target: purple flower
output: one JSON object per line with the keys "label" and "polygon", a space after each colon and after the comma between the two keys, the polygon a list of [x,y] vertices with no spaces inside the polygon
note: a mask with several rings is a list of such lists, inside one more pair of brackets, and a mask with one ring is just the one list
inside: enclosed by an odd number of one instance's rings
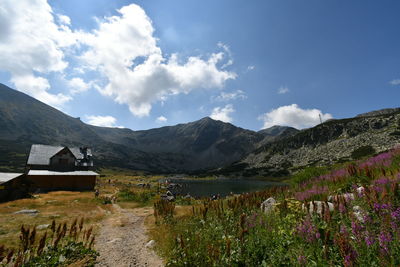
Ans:
{"label": "purple flower", "polygon": [[302,266],[305,266],[307,262],[307,258],[303,255],[299,255],[301,256],[298,256],[297,261],[298,259],[298,263]]}
{"label": "purple flower", "polygon": [[339,203],[339,205],[338,209],[341,214],[344,214],[346,212],[346,208],[345,205],[344,205],[341,203]]}
{"label": "purple flower", "polygon": [[370,235],[368,231],[365,234],[365,235],[364,239],[367,246],[369,247],[373,245],[375,241],[374,240],[373,236]]}
{"label": "purple flower", "polygon": [[352,232],[354,236],[358,239],[360,239],[361,233],[363,229],[363,226],[356,222],[357,221],[352,221],[351,224]]}
{"label": "purple flower", "polygon": [[389,249],[388,246],[391,241],[392,241],[392,238],[390,234],[382,231],[379,235],[378,240],[379,238],[379,243],[381,247],[381,248],[385,253],[389,253]]}
{"label": "purple flower", "polygon": [[392,181],[391,179],[384,177],[382,177],[372,182],[375,184],[378,185],[386,185],[391,183]]}
{"label": "purple flower", "polygon": [[306,218],[303,222],[298,225],[296,231],[299,236],[304,239],[308,242],[312,242],[315,241],[320,238],[320,234],[317,229],[312,222],[309,217],[306,217]]}
{"label": "purple flower", "polygon": [[400,221],[400,207],[395,210],[396,211],[391,212],[391,218],[396,221]]}

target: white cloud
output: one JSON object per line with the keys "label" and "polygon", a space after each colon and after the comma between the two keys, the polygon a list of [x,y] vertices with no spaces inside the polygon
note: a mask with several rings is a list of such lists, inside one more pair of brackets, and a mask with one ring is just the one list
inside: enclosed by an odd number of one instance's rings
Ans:
{"label": "white cloud", "polygon": [[219,120],[225,122],[232,122],[233,120],[232,116],[231,118],[231,113],[233,113],[235,111],[232,104],[229,104],[224,107],[215,107],[212,112],[210,116],[211,118],[215,120]]}
{"label": "white cloud", "polygon": [[156,122],[161,124],[162,123],[166,123],[167,122],[167,118],[163,116],[159,116],[156,120]]}
{"label": "white cloud", "polygon": [[71,21],[69,17],[65,15],[59,14],[58,17],[59,22],[62,24],[70,25],[71,23]]}
{"label": "white cloud", "polygon": [[297,104],[291,104],[293,105],[282,106],[276,109],[271,110],[271,111],[260,116],[259,119],[264,121],[263,129],[271,127],[275,125],[285,126],[289,126],[294,127],[299,129],[311,127],[316,125],[320,123],[319,115],[321,115],[323,121],[333,118],[331,114],[327,113],[323,114],[320,110],[316,109],[304,109],[300,108]]}
{"label": "white cloud", "polygon": [[247,71],[250,71],[255,69],[255,66],[254,65],[250,65],[247,67]]}
{"label": "white cloud", "polygon": [[119,104],[127,104],[134,115],[139,117],[148,116],[154,102],[163,101],[169,96],[179,94],[186,94],[195,89],[210,89],[223,87],[226,81],[235,78],[237,74],[220,69],[217,64],[223,64],[227,53],[225,47],[220,44],[219,45],[225,52],[213,53],[206,59],[196,56],[190,57],[183,62],[179,60],[178,55],[174,54],[165,59],[156,39],[153,35],[154,29],[150,20],[142,8],[134,4],[118,9],[119,16],[107,17],[99,23],[99,28],[91,33],[82,35],[82,40],[89,48],[81,57],[88,67],[97,70],[106,78],[107,82],[100,90],[101,94],[113,97]]}
{"label": "white cloud", "polygon": [[68,85],[71,89],[71,93],[74,94],[75,94],[87,91],[88,90],[91,88],[92,84],[91,82],[87,83],[81,78],[77,77],[75,77],[67,81]]}
{"label": "white cloud", "polygon": [[90,115],[86,115],[85,118],[87,123],[95,126],[106,127],[111,127],[124,128],[121,126],[117,126],[116,123],[117,119],[115,117],[109,116],[102,116]]}
{"label": "white cloud", "polygon": [[391,85],[400,85],[400,79],[395,79],[389,82]]}
{"label": "white cloud", "polygon": [[[54,21],[52,8],[48,4],[46,0],[2,0],[0,6],[0,70],[6,71],[11,74],[11,80],[18,90],[22,91],[48,104],[59,107],[72,98],[62,94],[53,94],[49,92],[50,86],[49,82],[43,76],[51,72],[61,72],[69,65],[64,59],[64,53],[63,49],[76,43],[76,39],[70,29],[67,25],[57,25]],[[67,21],[66,16],[62,16],[65,23]]]}
{"label": "white cloud", "polygon": [[212,99],[216,101],[227,101],[239,99],[246,99],[247,97],[245,93],[241,90],[237,90],[233,92],[221,92],[220,95],[217,96],[213,98]]}
{"label": "white cloud", "polygon": [[278,90],[278,94],[285,94],[289,92],[289,91],[288,87],[285,87],[281,86]]}

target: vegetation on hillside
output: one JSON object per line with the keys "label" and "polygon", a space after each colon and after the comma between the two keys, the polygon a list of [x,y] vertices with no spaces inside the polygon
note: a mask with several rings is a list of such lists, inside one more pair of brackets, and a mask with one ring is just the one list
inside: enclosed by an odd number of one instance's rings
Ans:
{"label": "vegetation on hillside", "polygon": [[[167,261],[167,266],[366,266],[400,266],[400,147],[391,151],[377,155],[366,160],[346,164],[332,170],[323,169],[307,170],[297,177],[294,184],[286,188],[274,188],[261,192],[246,194],[223,200],[205,200],[183,216],[172,215],[175,207],[164,202],[155,204],[155,210],[158,226],[152,233]],[[272,196],[277,202],[269,213],[262,212],[260,208],[261,202]],[[313,202],[314,208],[310,208],[310,201],[321,201],[321,209],[316,208],[318,202]],[[326,200],[332,195],[331,205]],[[328,208],[333,205],[333,211]]]}

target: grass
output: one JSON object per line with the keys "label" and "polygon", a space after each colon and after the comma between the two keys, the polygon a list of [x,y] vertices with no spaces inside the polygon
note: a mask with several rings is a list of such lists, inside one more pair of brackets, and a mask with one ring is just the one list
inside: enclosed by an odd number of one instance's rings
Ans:
{"label": "grass", "polygon": [[[84,217],[88,224],[96,225],[106,214],[110,210],[109,206],[99,204],[99,201],[94,198],[94,192],[81,192],[57,191],[44,194],[37,194],[34,198],[17,200],[0,204],[0,244],[6,244],[10,247],[17,248],[19,241],[19,234],[21,225],[34,226],[50,224],[53,219],[60,221],[69,220],[72,218],[79,218]],[[25,214],[14,214],[14,212],[25,209],[36,209],[40,212],[33,216]],[[38,232],[45,232],[44,228]]]}

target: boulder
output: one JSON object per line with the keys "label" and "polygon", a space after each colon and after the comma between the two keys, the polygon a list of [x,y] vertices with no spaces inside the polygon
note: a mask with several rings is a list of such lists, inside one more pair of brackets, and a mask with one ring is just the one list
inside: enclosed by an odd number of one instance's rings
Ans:
{"label": "boulder", "polygon": [[36,228],[37,230],[41,230],[49,228],[50,224],[41,224],[43,225],[38,225]]}
{"label": "boulder", "polygon": [[303,210],[307,212],[311,215],[315,214],[322,215],[325,210],[329,209],[330,212],[334,211],[334,207],[333,203],[329,202],[319,201],[311,201],[305,204],[302,204],[302,210]]}
{"label": "boulder", "polygon": [[273,198],[271,197],[269,198],[263,202],[262,202],[261,206],[261,210],[265,213],[269,213],[269,212],[273,211],[273,208],[274,210],[276,204],[276,200]]}

